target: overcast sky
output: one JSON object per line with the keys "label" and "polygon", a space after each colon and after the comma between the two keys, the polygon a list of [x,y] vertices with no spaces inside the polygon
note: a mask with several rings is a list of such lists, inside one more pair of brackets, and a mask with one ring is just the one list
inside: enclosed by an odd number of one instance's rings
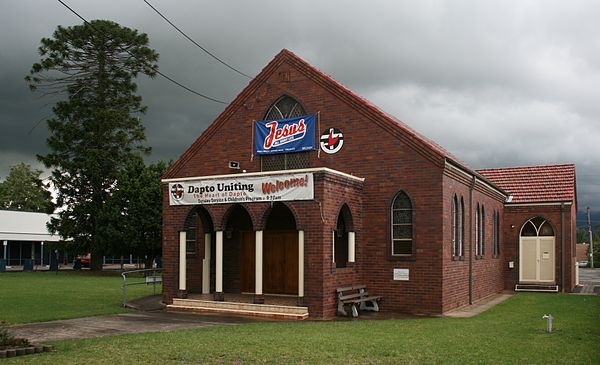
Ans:
{"label": "overcast sky", "polygon": [[[600,212],[600,122],[600,1],[475,1],[186,1],[148,0],[204,47],[247,74],[254,76],[283,48],[287,48],[369,100],[443,146],[475,168],[483,168],[562,163],[576,163],[579,210]],[[45,140],[48,134],[44,119],[48,116],[53,102],[29,91],[23,78],[38,59],[37,50],[41,38],[50,36],[57,25],[74,25],[82,22],[55,0],[3,0],[0,13],[0,178],[5,179],[9,166],[23,161],[41,168],[34,155],[46,153]],[[160,54],[159,67],[162,72],[204,94],[229,102],[246,86],[249,80],[224,67],[181,36],[141,0],[63,0],[87,19],[109,19],[148,34],[151,46]],[[153,80],[141,77],[139,91],[150,110],[142,119],[146,127],[148,144],[154,149],[150,159],[176,159],[223,109],[223,105],[208,101],[175,86],[160,77]]]}

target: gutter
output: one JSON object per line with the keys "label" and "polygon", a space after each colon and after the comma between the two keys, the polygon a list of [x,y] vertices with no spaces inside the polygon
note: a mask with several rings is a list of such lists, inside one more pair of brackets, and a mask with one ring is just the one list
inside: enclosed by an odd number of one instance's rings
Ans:
{"label": "gutter", "polygon": [[475,186],[477,181],[477,177],[473,175],[472,179],[472,183],[469,190],[469,239],[469,300],[469,305],[473,304],[473,243],[474,239],[473,220],[473,194]]}
{"label": "gutter", "polygon": [[564,208],[565,204],[561,202],[561,263],[560,267],[561,277],[561,292],[565,293],[565,229]]}

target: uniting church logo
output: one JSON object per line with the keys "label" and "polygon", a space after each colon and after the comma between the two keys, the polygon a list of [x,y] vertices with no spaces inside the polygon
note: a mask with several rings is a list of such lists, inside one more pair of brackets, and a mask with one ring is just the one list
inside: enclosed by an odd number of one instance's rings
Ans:
{"label": "uniting church logo", "polygon": [[171,188],[171,194],[175,200],[179,200],[183,199],[184,193],[184,187],[180,184],[173,184]]}

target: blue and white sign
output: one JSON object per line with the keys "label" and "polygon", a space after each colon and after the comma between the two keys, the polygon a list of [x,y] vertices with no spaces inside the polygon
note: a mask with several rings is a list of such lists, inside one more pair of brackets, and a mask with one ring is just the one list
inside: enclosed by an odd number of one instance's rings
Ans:
{"label": "blue and white sign", "polygon": [[315,131],[316,129],[316,115],[304,116],[286,119],[257,121],[255,127],[255,150],[258,155],[299,152],[316,149]]}

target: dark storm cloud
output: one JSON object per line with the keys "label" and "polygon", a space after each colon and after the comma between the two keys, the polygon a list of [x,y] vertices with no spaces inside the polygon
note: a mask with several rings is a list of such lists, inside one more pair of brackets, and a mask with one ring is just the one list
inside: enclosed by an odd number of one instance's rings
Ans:
{"label": "dark storm cloud", "polygon": [[[581,1],[401,1],[311,1],[293,2],[271,1],[234,1],[210,2],[151,0],[153,4],[193,38],[245,73],[255,75],[283,48],[287,48],[443,146],[476,168],[570,162],[577,163],[579,205],[600,211],[599,187],[600,125],[596,120],[600,112],[600,43],[596,40],[600,30],[600,4]],[[0,176],[4,175],[8,165],[22,161],[35,161],[34,155],[45,151],[46,128],[42,125],[28,135],[31,126],[48,113],[38,95],[27,92],[23,77],[38,58],[35,52],[41,38],[50,35],[58,24],[68,25],[79,24],[79,20],[56,1],[8,0],[0,16],[0,32],[2,36],[0,80],[0,112],[2,156],[0,160]],[[66,2],[88,19],[109,19],[148,34],[152,45],[160,54],[160,67],[163,72],[202,93],[229,102],[246,86],[249,80],[225,68],[179,35],[140,0],[120,1],[95,1],[74,0]],[[204,100],[179,88],[160,78],[152,80],[141,78],[139,91],[150,110],[142,118],[146,126],[148,143],[154,149],[150,159],[176,159],[222,110],[225,106]]]}

